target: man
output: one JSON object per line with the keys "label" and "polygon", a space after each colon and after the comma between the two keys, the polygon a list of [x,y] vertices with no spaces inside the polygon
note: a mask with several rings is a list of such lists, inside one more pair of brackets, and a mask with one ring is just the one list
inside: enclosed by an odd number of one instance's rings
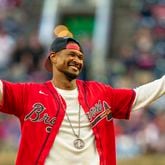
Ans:
{"label": "man", "polygon": [[22,135],[18,154],[16,162],[17,165],[55,165],[53,164],[64,165],[115,165],[116,163],[115,138],[114,131],[113,119],[129,119],[130,111],[138,109],[147,105],[165,94],[165,76],[158,80],[139,87],[135,90],[131,89],[115,89],[108,85],[93,81],[84,81],[76,79],[79,75],[83,67],[84,61],[84,56],[83,51],[79,42],[72,38],[59,37],[54,40],[51,46],[49,55],[46,61],[45,65],[48,71],[52,72],[52,80],[40,84],[34,83],[13,83],[1,80],[0,100],[1,104],[0,109],[3,112],[16,115],[19,119],[21,124],[21,131]]}

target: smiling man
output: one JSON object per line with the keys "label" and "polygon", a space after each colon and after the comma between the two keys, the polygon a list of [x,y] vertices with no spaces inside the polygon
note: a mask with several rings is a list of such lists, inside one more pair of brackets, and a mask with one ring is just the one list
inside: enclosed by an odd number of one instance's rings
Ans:
{"label": "smiling man", "polygon": [[21,140],[16,162],[16,165],[46,165],[52,165],[56,164],[61,165],[116,165],[116,160],[115,137],[113,119],[129,119],[131,112],[148,105],[165,94],[165,76],[159,79],[141,86],[135,89],[117,89],[102,83],[94,81],[83,81],[77,79],[83,67],[84,61],[84,54],[79,42],[72,38],[62,37],[57,37],[53,42],[50,48],[50,51],[45,63],[45,66],[48,71],[52,73],[52,79],[49,81],[41,83],[13,83],[2,80],[0,82],[0,111],[10,114],[13,114],[19,118],[21,125]]}
{"label": "smiling man", "polygon": [[[81,47],[79,43],[75,40],[71,38],[60,38],[60,37],[55,40],[54,41],[51,46],[51,51],[49,55],[45,65],[48,71],[49,70],[51,73],[53,70],[53,76],[56,75],[62,76],[65,75],[66,79],[70,80],[71,81],[77,78],[79,75],[82,69],[84,61],[84,55]],[[60,81],[58,80],[56,83],[57,83]]]}

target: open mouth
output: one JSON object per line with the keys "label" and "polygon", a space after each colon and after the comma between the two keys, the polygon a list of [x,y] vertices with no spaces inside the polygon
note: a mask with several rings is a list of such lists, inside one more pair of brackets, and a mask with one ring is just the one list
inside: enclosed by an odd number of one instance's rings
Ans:
{"label": "open mouth", "polygon": [[78,71],[81,69],[81,66],[72,62],[67,65],[73,69],[73,70]]}
{"label": "open mouth", "polygon": [[79,71],[80,70],[79,67],[71,65],[69,66],[75,71]]}

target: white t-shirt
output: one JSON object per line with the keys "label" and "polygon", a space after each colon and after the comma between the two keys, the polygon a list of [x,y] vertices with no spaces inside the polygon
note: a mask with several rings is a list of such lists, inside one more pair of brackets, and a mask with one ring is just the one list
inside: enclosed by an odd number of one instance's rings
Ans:
{"label": "white t-shirt", "polygon": [[[89,121],[82,108],[80,104],[80,133],[80,137],[85,143],[85,147],[82,149],[76,149],[73,144],[73,142],[76,138],[71,127],[66,115],[65,116],[61,126],[58,134],[57,135],[53,145],[48,156],[46,160],[45,165],[52,165],[56,164],[61,165],[100,165],[99,156],[95,146],[95,141],[92,129],[91,129]],[[66,102],[67,108],[66,110],[73,127],[76,134],[78,134],[79,128],[79,107],[78,96],[78,92],[77,88],[73,90],[63,90],[56,88],[59,93],[64,98]]]}

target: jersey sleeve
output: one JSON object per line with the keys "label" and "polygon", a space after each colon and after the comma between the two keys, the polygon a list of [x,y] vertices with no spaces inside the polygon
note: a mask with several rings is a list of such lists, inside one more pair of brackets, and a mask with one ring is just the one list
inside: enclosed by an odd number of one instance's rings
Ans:
{"label": "jersey sleeve", "polygon": [[129,119],[130,114],[133,104],[135,98],[135,94],[136,95],[134,90],[132,89],[112,89],[112,112],[113,118],[122,119]]}
{"label": "jersey sleeve", "polygon": [[13,83],[6,81],[2,81],[3,85],[2,92],[3,96],[2,94],[2,101],[0,105],[0,111],[5,113],[12,114],[18,116],[20,116],[23,111],[25,103],[25,96],[26,98],[25,91],[25,85],[20,83]]}

